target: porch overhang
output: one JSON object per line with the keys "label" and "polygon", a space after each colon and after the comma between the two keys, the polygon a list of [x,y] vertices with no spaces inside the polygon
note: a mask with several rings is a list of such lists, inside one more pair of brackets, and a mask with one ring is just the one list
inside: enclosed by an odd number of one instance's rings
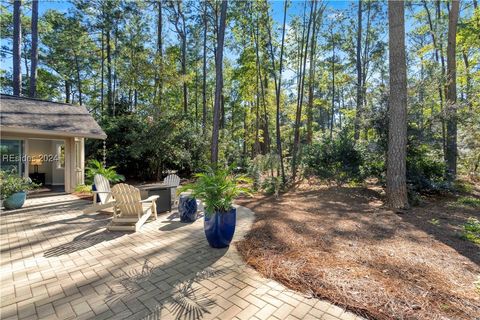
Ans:
{"label": "porch overhang", "polygon": [[8,127],[1,125],[0,130],[1,134],[12,135],[17,135],[42,138],[46,138],[48,139],[52,138],[73,137],[84,138],[99,139],[104,140],[107,138],[106,134],[102,135],[94,134],[79,133],[75,133],[64,131],[43,130],[39,129],[35,129],[20,127]]}

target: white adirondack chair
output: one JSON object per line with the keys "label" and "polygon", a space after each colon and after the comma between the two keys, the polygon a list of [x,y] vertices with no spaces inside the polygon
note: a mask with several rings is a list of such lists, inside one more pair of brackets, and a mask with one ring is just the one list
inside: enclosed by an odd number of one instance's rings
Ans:
{"label": "white adirondack chair", "polygon": [[[105,177],[97,173],[94,177],[94,183],[97,190],[96,191],[92,191],[93,195],[93,205],[87,208],[82,212],[87,213],[91,213],[99,211],[103,209],[109,208],[114,206],[115,201],[111,194],[111,190],[109,182]],[[97,197],[101,201],[97,202]]]}
{"label": "white adirondack chair", "polygon": [[174,207],[178,205],[178,198],[176,192],[177,187],[180,185],[180,177],[174,174],[171,174],[164,178],[164,179],[163,183],[170,186],[174,186],[176,188],[171,188],[171,202]]}
{"label": "white adirondack chair", "polygon": [[114,215],[111,221],[107,227],[108,230],[113,231],[137,231],[146,221],[152,214],[155,220],[157,219],[156,202],[159,196],[157,195],[151,196],[147,199],[143,200],[141,199],[140,190],[130,185],[121,183],[114,186],[111,190],[112,195],[115,200],[114,209]]}

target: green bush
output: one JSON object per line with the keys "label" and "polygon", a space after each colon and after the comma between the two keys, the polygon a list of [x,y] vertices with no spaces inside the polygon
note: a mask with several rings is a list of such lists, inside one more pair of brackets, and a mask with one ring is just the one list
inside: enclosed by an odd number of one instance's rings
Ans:
{"label": "green bush", "polygon": [[117,183],[125,180],[125,177],[123,175],[116,173],[115,166],[105,167],[103,165],[100,161],[96,160],[89,160],[87,163],[86,171],[85,171],[87,183],[89,184],[93,184],[94,177],[97,173],[103,176],[110,182],[113,183]]}
{"label": "green bush", "polygon": [[480,208],[480,199],[479,199],[472,197],[461,197],[457,199],[457,203],[475,208]]}
{"label": "green bush", "polygon": [[430,191],[437,191],[447,189],[447,185],[444,178],[445,169],[445,165],[441,156],[433,152],[429,146],[424,144],[416,145],[415,143],[411,142],[407,150],[407,182],[411,190],[415,192]]}
{"label": "green bush", "polygon": [[[157,119],[153,119],[127,114],[104,120],[101,125],[108,137],[106,141],[106,150],[107,164],[113,164],[118,172],[131,179],[140,180],[150,180],[161,179],[166,170],[177,170],[179,175],[187,176],[206,165],[209,148],[209,142],[190,121],[179,116],[170,116],[166,114]],[[103,159],[103,142],[89,139],[86,148],[87,157],[91,159]]]}
{"label": "green bush", "polygon": [[478,244],[480,244],[480,221],[477,219],[472,217],[467,220],[467,221],[463,226],[464,232],[463,230],[462,236],[461,234],[462,239]]}
{"label": "green bush", "polygon": [[273,153],[263,155],[261,153],[247,163],[247,175],[253,179],[253,190],[263,190],[269,194],[275,193],[278,194],[282,185],[281,177],[272,177],[272,172],[275,173],[280,171],[280,160],[278,156],[274,153]]}
{"label": "green bush", "polygon": [[332,140],[326,138],[321,141],[308,146],[305,148],[302,160],[305,167],[305,173],[308,175],[314,175],[320,178],[341,183],[360,181],[364,178],[361,171],[361,167],[364,162],[362,155],[356,148],[353,141],[344,135],[342,135]]}
{"label": "green bush", "polygon": [[86,185],[80,184],[82,185],[77,185],[75,188],[75,192],[82,193],[91,193],[92,191],[92,186],[90,185]]}
{"label": "green bush", "polygon": [[277,198],[282,188],[282,178],[279,176],[268,176],[263,180],[261,185],[261,189],[265,191],[265,193],[270,195],[274,194]]}

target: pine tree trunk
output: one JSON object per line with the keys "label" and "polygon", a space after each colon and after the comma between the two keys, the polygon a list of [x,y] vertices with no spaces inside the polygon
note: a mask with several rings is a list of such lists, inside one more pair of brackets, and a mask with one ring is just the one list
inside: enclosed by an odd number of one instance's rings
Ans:
{"label": "pine tree trunk", "polygon": [[104,28],[102,25],[101,34],[101,90],[100,88],[101,94],[101,114],[103,117],[104,113],[104,50],[105,52],[104,43]]}
{"label": "pine tree trunk", "polygon": [[[433,45],[434,49],[434,54],[436,65],[440,64],[441,68],[441,78],[438,82],[438,92],[440,105],[441,119],[442,141],[442,146],[444,157],[446,157],[446,137],[444,115],[444,77],[445,73],[444,68],[444,61],[443,54],[441,48],[441,41],[437,41],[435,30],[436,28],[434,27],[430,11],[426,0],[422,1],[424,8],[426,10],[428,23]],[[439,4],[437,1],[436,11],[437,9],[437,20],[441,13]],[[440,47],[438,46],[440,42]]]}
{"label": "pine tree trunk", "polygon": [[293,146],[292,163],[292,180],[295,181],[297,172],[297,161],[298,153],[300,142],[300,126],[302,109],[303,101],[304,81],[305,75],[306,61],[311,27],[313,10],[313,1],[310,8],[310,17],[308,23],[307,31],[306,36],[304,43],[305,45],[304,49],[302,47],[302,51],[304,50],[303,59],[303,66],[301,66],[301,76],[299,80],[299,87],[298,94],[299,96],[297,106],[295,123],[294,136]]}
{"label": "pine tree trunk", "polygon": [[462,56],[465,68],[466,86],[465,90],[467,103],[469,107],[469,111],[472,111],[473,105],[473,103],[471,93],[471,80],[470,67],[467,53],[464,48],[462,52]]}
{"label": "pine tree trunk", "polygon": [[22,89],[22,82],[21,59],[21,32],[22,34],[21,25],[21,0],[15,0],[13,6],[13,95],[20,96]]}
{"label": "pine tree trunk", "polygon": [[31,40],[31,60],[30,87],[29,93],[30,97],[35,98],[36,94],[37,71],[38,57],[38,4],[39,6],[38,0],[32,0],[32,10],[31,27],[32,31]]}
{"label": "pine tree trunk", "polygon": [[335,94],[336,90],[335,85],[335,57],[336,59],[335,52],[335,37],[333,33],[333,29],[331,29],[332,37],[332,92],[331,111],[331,115],[330,113],[331,118],[330,123],[330,139],[334,138],[333,137],[334,118],[335,114]]}
{"label": "pine tree trunk", "polygon": [[111,47],[110,30],[106,30],[106,44],[107,66],[107,98],[108,114],[111,114],[113,105],[112,92],[112,66],[111,51]]}
{"label": "pine tree trunk", "polygon": [[[266,101],[264,84],[262,80],[261,64],[259,52],[259,23],[257,18],[255,30],[253,33],[256,57],[257,84],[259,84],[261,101],[263,109],[263,114],[264,118],[263,122],[264,146],[262,154],[270,153],[270,141],[268,123],[268,116],[266,106]],[[257,95],[259,94],[257,90]],[[258,91],[258,85],[257,88]]]}
{"label": "pine tree trunk", "polygon": [[390,88],[388,116],[389,120],[388,144],[387,167],[387,199],[388,205],[395,209],[408,208],[408,200],[406,182],[406,158],[407,136],[407,88],[406,65],[405,42],[404,1],[389,1],[388,6],[389,36],[389,54]]}
{"label": "pine tree trunk", "polygon": [[[182,2],[178,0],[177,5],[177,9],[178,19],[176,20],[175,27],[180,37],[181,45],[181,68],[183,88],[183,107],[184,115],[187,115],[188,111],[188,88],[186,78],[187,73],[186,69],[187,63],[187,37],[186,32],[185,17],[182,11]],[[181,19],[181,25],[179,25],[179,19]]]}
{"label": "pine tree trunk", "polygon": [[[267,24],[268,30],[269,42],[269,46],[273,72],[275,86],[276,98],[276,139],[277,153],[279,157],[282,181],[282,185],[286,182],[285,169],[284,169],[282,145],[281,141],[280,112],[281,86],[281,82],[283,67],[284,41],[285,42],[286,19],[286,15],[288,6],[288,1],[284,0],[284,11],[282,31],[282,36],[280,52],[279,71],[278,80],[275,71],[276,70],[275,59],[272,42],[272,36],[271,31],[270,24]],[[268,10],[267,13],[268,16]]]}
{"label": "pine tree trunk", "polygon": [[354,138],[356,142],[359,139],[360,135],[360,124],[362,116],[363,107],[362,86],[362,74],[361,51],[362,27],[362,0],[358,0],[358,21],[357,34],[356,57],[357,83],[356,86],[356,112],[354,124]]}
{"label": "pine tree trunk", "polygon": [[457,26],[459,11],[459,0],[453,0],[449,15],[448,34],[447,57],[447,80],[446,127],[446,149],[447,171],[447,177],[451,182],[456,178],[457,168],[457,107],[456,103],[457,98],[456,83],[456,40]]}
{"label": "pine tree trunk", "polygon": [[70,84],[68,80],[66,80],[65,83],[65,101],[66,103],[70,103],[70,97],[71,89]]}
{"label": "pine tree trunk", "polygon": [[207,73],[206,75],[207,69],[206,55],[207,53],[207,30],[208,26],[207,19],[207,0],[204,3],[204,9],[203,20],[204,24],[203,43],[203,67],[202,65],[203,70],[202,99],[202,131],[204,136],[206,133],[206,129],[207,107],[206,84]]}
{"label": "pine tree trunk", "polygon": [[212,139],[211,150],[211,161],[215,166],[218,162],[218,152],[219,134],[220,118],[221,98],[223,87],[223,53],[225,30],[226,26],[227,4],[227,0],[224,0],[221,5],[221,11],[220,22],[217,35],[217,47],[215,59],[216,80],[215,93],[214,111],[213,124]]}
{"label": "pine tree trunk", "polygon": [[164,0],[158,0],[158,11],[157,34],[157,49],[159,57],[160,68],[159,69],[157,88],[156,87],[158,98],[157,96],[158,106],[159,110],[162,111],[163,87],[163,24],[162,1]]}
{"label": "pine tree trunk", "polygon": [[317,32],[316,34],[317,18],[317,1],[313,0],[315,4],[314,6],[313,19],[312,39],[311,43],[310,54],[310,59],[309,82],[309,88],[307,110],[307,143],[310,144],[312,143],[313,133],[312,123],[313,119],[313,106],[314,86],[315,72],[315,68],[316,62],[315,64],[316,42],[317,42],[316,38]]}
{"label": "pine tree trunk", "polygon": [[76,70],[77,82],[77,87],[79,94],[79,104],[82,105],[83,105],[82,94],[82,84],[80,76],[80,68],[79,64],[78,55],[74,52],[73,51],[74,57]]}

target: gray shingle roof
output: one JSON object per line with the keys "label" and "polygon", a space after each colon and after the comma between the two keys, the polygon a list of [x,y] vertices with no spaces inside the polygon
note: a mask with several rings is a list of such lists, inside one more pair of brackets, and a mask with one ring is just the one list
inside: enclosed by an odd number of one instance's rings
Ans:
{"label": "gray shingle roof", "polygon": [[2,131],[9,131],[9,129],[18,131],[23,129],[27,132],[33,130],[49,131],[53,134],[64,134],[70,136],[104,139],[107,137],[105,133],[98,124],[85,107],[81,106],[47,101],[1,94],[0,99],[0,122]]}

